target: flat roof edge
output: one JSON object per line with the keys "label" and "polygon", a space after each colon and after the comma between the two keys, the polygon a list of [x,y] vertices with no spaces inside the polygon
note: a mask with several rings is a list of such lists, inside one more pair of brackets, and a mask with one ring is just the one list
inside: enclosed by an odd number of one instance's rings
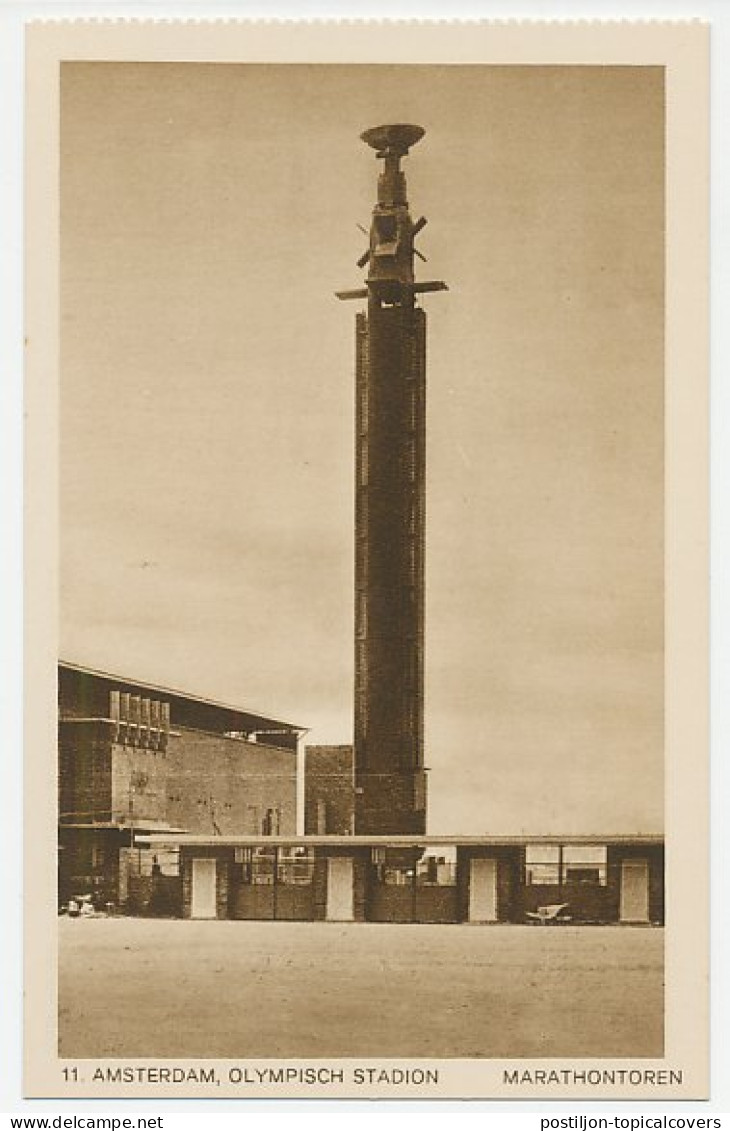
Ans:
{"label": "flat roof edge", "polygon": [[284,847],[288,846],[353,847],[503,846],[518,846],[530,844],[598,844],[602,845],[625,844],[662,845],[665,839],[664,834],[630,833],[619,834],[513,835],[433,835],[415,836],[400,834],[373,836],[349,835],[280,835],[272,836],[230,835],[212,836],[197,834],[140,834],[136,842],[151,844],[174,843],[184,847]]}

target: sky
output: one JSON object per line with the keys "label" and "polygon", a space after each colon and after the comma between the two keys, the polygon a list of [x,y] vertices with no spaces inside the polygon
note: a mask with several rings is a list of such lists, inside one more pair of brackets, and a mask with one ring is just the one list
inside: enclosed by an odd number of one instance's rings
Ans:
{"label": "sky", "polygon": [[427,130],[404,163],[413,217],[427,215],[419,277],[445,279],[450,291],[422,299],[428,315],[426,686],[426,763],[430,767],[429,830],[435,833],[592,833],[661,831],[663,823],[663,93],[661,69],[641,67],[230,65],[65,63],[61,72],[61,653],[68,660],[244,706],[308,727],[312,742],[347,743],[352,738],[354,318],[357,303],[337,303],[333,291],[360,284],[359,258],[375,195],[377,162],[358,134],[381,121],[413,121]]}

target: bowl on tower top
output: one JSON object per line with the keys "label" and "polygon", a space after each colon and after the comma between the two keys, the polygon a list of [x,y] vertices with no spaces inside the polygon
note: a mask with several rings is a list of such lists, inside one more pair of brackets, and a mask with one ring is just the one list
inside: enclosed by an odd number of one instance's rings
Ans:
{"label": "bowl on tower top", "polygon": [[360,135],[362,140],[376,150],[378,156],[402,156],[406,155],[410,147],[417,143],[424,135],[425,131],[422,127],[411,124],[392,124],[377,126],[367,130]]}

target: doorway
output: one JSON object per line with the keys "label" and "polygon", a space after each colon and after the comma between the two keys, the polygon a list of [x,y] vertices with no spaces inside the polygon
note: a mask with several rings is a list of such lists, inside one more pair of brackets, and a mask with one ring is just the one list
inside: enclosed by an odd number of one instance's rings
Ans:
{"label": "doorway", "polygon": [[623,859],[621,868],[620,918],[622,922],[649,922],[649,868],[647,859]]}
{"label": "doorway", "polygon": [[192,858],[192,867],[191,918],[200,919],[212,919],[217,917],[216,896],[216,860],[212,858]]}
{"label": "doorway", "polygon": [[470,864],[469,887],[469,922],[496,922],[498,917],[497,910],[497,859],[489,857],[472,857]]}
{"label": "doorway", "polygon": [[350,921],[354,920],[353,859],[349,856],[330,856],[327,861],[327,887],[326,918],[330,921]]}

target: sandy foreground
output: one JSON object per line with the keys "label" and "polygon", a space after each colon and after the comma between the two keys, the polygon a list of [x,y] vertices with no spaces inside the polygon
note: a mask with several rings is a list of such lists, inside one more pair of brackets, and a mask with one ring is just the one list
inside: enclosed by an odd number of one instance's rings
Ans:
{"label": "sandy foreground", "polygon": [[663,930],[654,928],[356,924],[110,919],[71,920],[59,919],[59,1054],[64,1057],[292,1058],[303,1057],[655,1057],[663,1051]]}

